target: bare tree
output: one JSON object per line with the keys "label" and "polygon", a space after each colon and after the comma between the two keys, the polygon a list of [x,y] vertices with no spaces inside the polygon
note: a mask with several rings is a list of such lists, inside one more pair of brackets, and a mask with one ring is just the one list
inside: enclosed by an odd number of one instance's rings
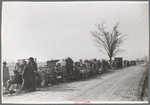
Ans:
{"label": "bare tree", "polygon": [[98,46],[99,51],[107,55],[108,55],[108,56],[110,59],[110,64],[112,60],[112,56],[113,57],[120,52],[125,51],[123,50],[122,50],[119,48],[121,44],[122,44],[125,39],[124,36],[125,38],[125,36],[121,34],[118,30],[118,26],[119,22],[114,26],[112,32],[110,32],[106,31],[106,27],[105,29],[104,24],[105,23],[103,20],[102,24],[97,24],[96,26],[98,30],[99,31],[91,31],[91,33],[94,38],[94,43],[95,41],[97,48]]}
{"label": "bare tree", "polygon": [[148,61],[148,57],[146,56],[144,56],[143,59],[144,62],[147,62]]}

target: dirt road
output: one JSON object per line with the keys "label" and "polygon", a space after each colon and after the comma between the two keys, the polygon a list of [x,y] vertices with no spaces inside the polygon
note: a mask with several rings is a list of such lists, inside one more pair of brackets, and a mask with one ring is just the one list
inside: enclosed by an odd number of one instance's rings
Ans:
{"label": "dirt road", "polygon": [[18,95],[10,96],[3,96],[2,99],[2,103],[19,103],[17,102],[27,103],[44,102],[49,103],[53,101],[57,102],[62,101],[68,101],[79,102],[83,101],[87,102],[94,101],[140,101],[139,96],[139,87],[140,81],[142,77],[144,72],[146,71],[146,67],[142,65],[137,65],[139,66],[134,66],[125,68],[118,70],[113,70],[107,73],[89,77],[89,78],[79,80],[66,83],[61,83],[58,85],[50,86],[43,88],[42,87],[42,91],[38,91],[30,93],[26,93]]}

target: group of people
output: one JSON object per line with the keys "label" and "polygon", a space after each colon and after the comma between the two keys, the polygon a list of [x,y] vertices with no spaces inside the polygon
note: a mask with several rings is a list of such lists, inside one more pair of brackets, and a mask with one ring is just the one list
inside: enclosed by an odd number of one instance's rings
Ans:
{"label": "group of people", "polygon": [[[21,90],[25,92],[31,92],[36,90],[36,88],[41,86],[42,77],[40,73],[37,72],[37,63],[35,62],[33,57],[31,57],[28,59],[28,63],[24,60],[22,60],[15,65],[14,70],[14,74],[13,79],[10,79],[9,70],[10,69],[6,66],[7,64],[4,60],[3,65],[3,83],[4,89],[9,90],[10,86],[13,84],[21,84]],[[63,75],[66,75],[68,80],[72,78],[76,78],[79,73],[76,71],[80,71],[78,67],[84,67],[89,70],[89,75],[99,73],[108,71],[117,67],[119,63],[121,65],[123,64],[121,63],[128,64],[128,63],[124,61],[125,62],[120,62],[120,63],[113,61],[111,63],[107,60],[102,59],[102,60],[93,59],[89,60],[84,60],[83,62],[81,58],[78,62],[73,62],[73,61],[69,56],[68,58],[61,60],[57,62],[56,61],[55,71],[61,71],[63,65],[64,66],[66,67],[66,74]]]}
{"label": "group of people", "polygon": [[10,79],[9,70],[10,69],[6,66],[7,64],[4,60],[3,64],[3,85],[4,89],[9,90],[10,86],[13,84],[21,84],[21,91],[28,92],[32,92],[36,90],[36,76],[38,75],[37,68],[37,63],[35,62],[33,57],[31,57],[27,60],[29,61],[27,62],[24,60],[23,60],[20,62],[16,63],[16,64],[13,71],[14,73],[14,75],[12,79]]}

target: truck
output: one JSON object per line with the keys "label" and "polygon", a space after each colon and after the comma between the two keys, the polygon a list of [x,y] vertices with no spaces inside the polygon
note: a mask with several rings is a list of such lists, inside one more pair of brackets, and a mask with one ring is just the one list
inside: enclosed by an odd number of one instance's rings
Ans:
{"label": "truck", "polygon": [[47,62],[47,66],[46,64],[43,68],[41,67],[39,71],[38,69],[38,71],[41,76],[41,86],[43,87],[48,85],[49,84],[53,84],[57,83],[57,79],[58,75],[56,71],[55,70],[56,61],[57,62],[60,60],[50,60],[48,61]]}
{"label": "truck", "polygon": [[123,66],[122,67],[123,58],[121,57],[115,57],[114,61],[115,65],[115,68],[122,68]]}

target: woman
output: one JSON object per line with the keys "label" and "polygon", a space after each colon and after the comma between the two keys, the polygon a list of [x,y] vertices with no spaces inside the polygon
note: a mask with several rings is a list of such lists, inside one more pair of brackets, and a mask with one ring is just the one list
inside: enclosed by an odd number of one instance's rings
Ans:
{"label": "woman", "polygon": [[9,75],[10,77],[9,73],[9,69],[6,65],[8,64],[4,61],[3,64],[3,85],[5,89],[6,87],[6,83],[9,79]]}
{"label": "woman", "polygon": [[27,62],[24,60],[23,59],[20,63],[20,66],[19,66],[21,69],[21,73],[22,73],[25,66],[26,64],[27,66]]}
{"label": "woman", "polygon": [[20,74],[22,70],[18,62],[17,64],[16,62],[15,67],[14,69],[18,71]]}

